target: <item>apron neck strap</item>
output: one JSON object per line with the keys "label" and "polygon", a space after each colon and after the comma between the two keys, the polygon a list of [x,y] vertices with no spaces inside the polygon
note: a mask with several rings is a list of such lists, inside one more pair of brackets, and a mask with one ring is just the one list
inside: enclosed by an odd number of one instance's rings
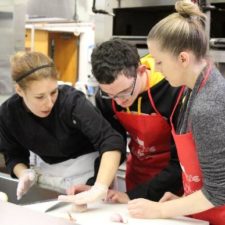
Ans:
{"label": "apron neck strap", "polygon": [[185,86],[182,86],[179,93],[174,107],[172,111],[172,113],[170,117],[170,122],[172,129],[173,130],[174,130],[174,126],[172,121],[173,119],[174,114],[179,103],[185,88]]}
{"label": "apron neck strap", "polygon": [[[156,107],[151,93],[150,80],[151,79],[150,76],[151,76],[150,73],[146,75],[148,76],[147,77],[148,89],[147,90],[149,99],[152,107],[157,114],[161,115],[159,111],[158,111]],[[154,73],[154,70],[151,70],[151,75],[152,74]]]}
{"label": "apron neck strap", "polygon": [[[210,62],[207,64],[207,68],[205,72],[204,77],[199,87],[198,92],[205,86],[210,74],[212,67],[212,63]],[[175,105],[171,115],[170,117],[170,121],[172,129],[173,130],[174,130],[174,126],[172,121],[174,113],[180,100],[185,88],[185,87],[184,85],[181,89],[179,94]]]}
{"label": "apron neck strap", "polygon": [[115,101],[116,100],[112,99],[112,107],[115,114],[117,110],[116,109]]}
{"label": "apron neck strap", "polygon": [[[148,73],[147,76],[147,80],[148,88],[147,90],[149,99],[152,107],[157,114],[161,115],[159,111],[157,109],[154,102],[153,98],[151,94],[150,79],[150,73]],[[138,100],[137,109],[137,113],[140,114],[141,112],[141,103],[142,97],[139,97]],[[116,109],[116,107],[115,101],[113,98],[112,100],[112,107],[114,112],[118,111]],[[128,106],[127,111],[129,114],[130,112],[130,110]]]}
{"label": "apron neck strap", "polygon": [[212,69],[212,63],[209,62],[207,65],[206,71],[205,72],[204,77],[198,89],[198,92],[205,86],[208,79],[211,71]]}

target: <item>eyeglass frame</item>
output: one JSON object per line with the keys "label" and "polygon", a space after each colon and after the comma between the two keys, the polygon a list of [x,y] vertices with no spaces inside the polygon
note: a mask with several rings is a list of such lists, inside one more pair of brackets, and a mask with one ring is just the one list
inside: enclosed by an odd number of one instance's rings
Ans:
{"label": "eyeglass frame", "polygon": [[130,93],[126,93],[125,95],[125,93],[120,95],[121,94],[117,94],[113,96],[108,96],[110,95],[106,93],[101,90],[101,87],[99,91],[101,98],[106,99],[115,99],[113,100],[119,99],[123,99],[130,98],[133,94],[135,89],[137,77],[137,75],[136,75],[133,82],[131,88],[132,86],[132,89]]}

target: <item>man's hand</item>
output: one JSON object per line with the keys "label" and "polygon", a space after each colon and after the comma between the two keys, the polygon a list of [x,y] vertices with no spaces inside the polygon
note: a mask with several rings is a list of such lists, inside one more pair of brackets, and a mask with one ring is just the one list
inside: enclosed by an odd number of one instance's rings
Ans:
{"label": "man's hand", "polygon": [[74,195],[70,195],[66,196],[64,195],[60,195],[58,198],[59,201],[71,202],[76,204],[77,205],[82,205],[90,203],[99,201],[100,200],[106,199],[108,188],[106,185],[95,183],[90,189],[81,193]]}
{"label": "man's hand", "polygon": [[75,185],[66,190],[67,195],[74,195],[88,190],[91,189],[91,186],[83,184],[77,184],[79,185]]}
{"label": "man's hand", "polygon": [[107,200],[107,202],[118,203],[128,203],[129,199],[130,200],[127,194],[123,192],[121,192],[114,190],[109,190],[107,194],[106,202]]}
{"label": "man's hand", "polygon": [[22,196],[27,193],[28,190],[34,185],[37,180],[37,176],[36,172],[32,169],[25,169],[22,174],[19,178],[19,181],[17,187],[17,200],[21,199]]}

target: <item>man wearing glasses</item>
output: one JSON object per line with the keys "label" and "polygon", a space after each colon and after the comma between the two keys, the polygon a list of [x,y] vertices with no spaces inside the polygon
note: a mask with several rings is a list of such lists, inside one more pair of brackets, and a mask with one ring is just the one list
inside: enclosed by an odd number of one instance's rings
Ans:
{"label": "man wearing glasses", "polygon": [[166,191],[177,193],[181,188],[181,175],[175,147],[172,147],[169,120],[174,104],[179,92],[179,88],[171,87],[161,74],[154,71],[154,61],[149,54],[141,60],[135,47],[128,43],[122,40],[117,38],[105,42],[94,49],[91,57],[92,71],[99,84],[100,89],[96,96],[96,104],[106,119],[110,122],[113,127],[123,135],[126,141],[128,133],[130,140],[129,145],[130,153],[127,158],[126,169],[126,182],[127,194],[114,191],[109,192],[108,196],[108,200],[125,203],[130,199],[138,197],[148,198],[152,200],[158,201]]}
{"label": "man wearing glasses", "polygon": [[[169,119],[174,106],[175,101],[179,92],[179,88],[172,88],[160,73],[154,72],[154,61],[149,55],[143,58],[141,62],[136,48],[130,44],[120,39],[112,39],[103,43],[94,49],[91,57],[92,69],[93,74],[98,82],[100,88],[96,96],[96,105],[100,110],[105,118],[109,121],[113,128],[123,135],[125,140],[130,137],[129,147],[130,151],[126,164],[126,193],[119,192],[115,190],[110,190],[107,197],[109,201],[122,203],[126,203],[131,199],[143,197],[157,202],[167,190],[177,194],[182,187],[180,166],[177,157],[175,148],[171,146],[171,136],[169,123]],[[76,186],[67,191],[70,195],[84,190],[86,188]]]}

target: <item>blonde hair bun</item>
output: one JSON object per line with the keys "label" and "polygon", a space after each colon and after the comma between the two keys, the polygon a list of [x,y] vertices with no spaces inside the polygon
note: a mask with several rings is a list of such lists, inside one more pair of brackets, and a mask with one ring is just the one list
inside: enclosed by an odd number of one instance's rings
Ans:
{"label": "blonde hair bun", "polygon": [[179,13],[181,16],[186,17],[197,16],[198,18],[198,16],[202,18],[205,18],[205,14],[201,12],[201,11],[198,5],[194,3],[189,0],[180,0],[182,1],[177,1],[175,4],[175,8],[178,14]]}

